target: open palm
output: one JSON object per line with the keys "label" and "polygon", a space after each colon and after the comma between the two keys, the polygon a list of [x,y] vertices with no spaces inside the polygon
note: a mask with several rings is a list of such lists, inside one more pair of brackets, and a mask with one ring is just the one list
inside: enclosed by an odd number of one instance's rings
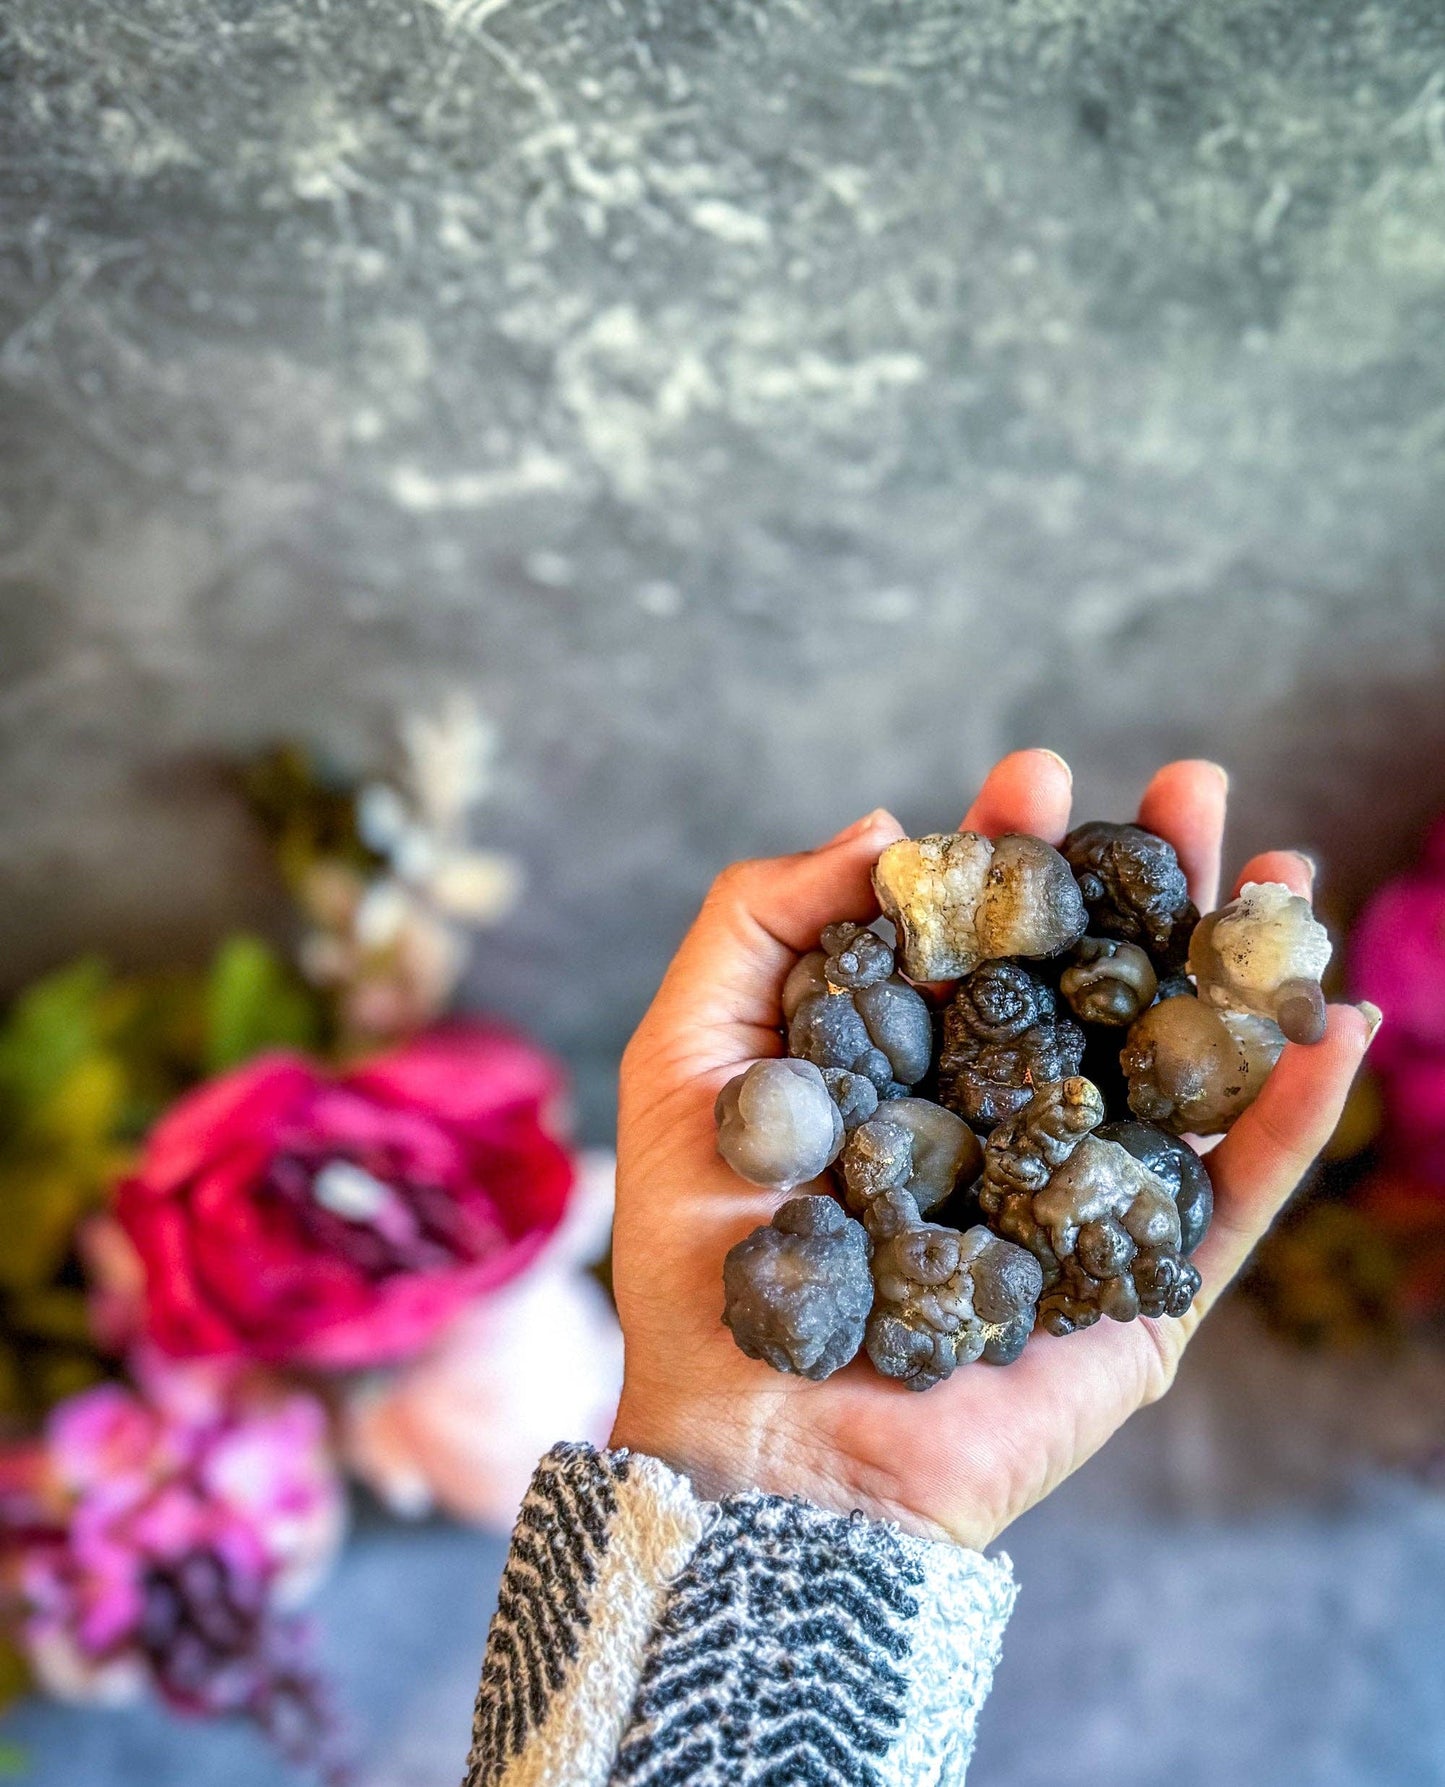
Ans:
{"label": "open palm", "polygon": [[[983,1547],[1087,1458],[1135,1411],[1167,1390],[1186,1343],[1330,1134],[1372,1031],[1366,1014],[1350,1004],[1329,1007],[1326,1038],[1310,1047],[1288,1044],[1259,1098],[1207,1157],[1216,1200],[1214,1226],[1194,1257],[1204,1287],[1182,1320],[1107,1321],[1064,1339],[1037,1332],[1018,1361],[1004,1369],[972,1364],[923,1395],[881,1376],[862,1357],[820,1384],[779,1374],[741,1354],[720,1319],[722,1261],[729,1247],[771,1216],[781,1197],[743,1182],[716,1155],[712,1104],[722,1084],[757,1058],[780,1053],[780,996],[785,974],[831,920],[876,917],[869,870],[886,843],[904,834],[893,818],[879,811],[812,853],[733,865],[717,879],[623,1059],[614,1280],[626,1344],[626,1379],[612,1443],[657,1455],[689,1475],[705,1496],[755,1488],[895,1520],[916,1533]],[[1137,821],[1173,843],[1201,911],[1216,904],[1227,779],[1216,764],[1189,759],[1161,767],[1143,794]],[[1025,830],[1058,844],[1070,826],[1071,774],[1054,753],[1031,749],[1007,756],[991,772],[962,824],[991,835]],[[1279,880],[1309,895],[1312,868],[1295,852],[1268,852],[1247,863],[1238,880]]]}

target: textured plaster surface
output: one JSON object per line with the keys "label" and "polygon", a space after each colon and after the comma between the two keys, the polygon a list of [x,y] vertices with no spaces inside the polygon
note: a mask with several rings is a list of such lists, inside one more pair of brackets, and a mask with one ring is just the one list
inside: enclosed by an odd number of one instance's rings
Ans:
{"label": "textured plaster surface", "polygon": [[1445,606],[1445,14],[1435,0],[674,0],[8,0],[0,15],[0,913],[8,982],[92,943],[141,959],[203,950],[224,925],[270,914],[263,863],[212,764],[279,732],[305,732],[358,764],[382,746],[392,715],[459,684],[478,693],[502,732],[503,780],[487,831],[524,861],[532,895],[478,950],[472,994],[531,1023],[575,1063],[588,1130],[608,1128],[613,1060],[710,874],[729,857],[809,844],[880,801],[919,830],[952,823],[986,762],[1008,746],[1047,741],[1074,758],[1086,811],[1122,815],[1162,754],[1215,753],[1235,772],[1234,862],[1266,841],[1320,847],[1347,898],[1440,800]]}

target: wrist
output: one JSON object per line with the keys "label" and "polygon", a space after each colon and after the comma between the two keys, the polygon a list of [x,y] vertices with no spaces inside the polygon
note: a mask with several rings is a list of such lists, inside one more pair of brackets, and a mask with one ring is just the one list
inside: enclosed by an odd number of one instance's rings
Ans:
{"label": "wrist", "polygon": [[764,1443],[764,1435],[743,1409],[716,1406],[704,1410],[676,1408],[637,1394],[624,1386],[608,1445],[656,1458],[689,1480],[700,1497],[711,1500],[770,1486],[764,1479],[777,1479],[781,1462]]}
{"label": "wrist", "polygon": [[696,1402],[660,1401],[624,1387],[608,1445],[654,1457],[690,1481],[697,1496],[709,1501],[751,1492],[800,1498],[828,1512],[891,1522],[914,1537],[982,1550],[997,1535],[970,1521],[947,1524],[898,1497],[894,1481],[812,1434],[798,1434],[789,1423],[788,1396]]}

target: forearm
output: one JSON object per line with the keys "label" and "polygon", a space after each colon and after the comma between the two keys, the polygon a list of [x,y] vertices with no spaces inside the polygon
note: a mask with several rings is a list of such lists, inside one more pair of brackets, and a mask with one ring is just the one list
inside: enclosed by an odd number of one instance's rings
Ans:
{"label": "forearm", "polygon": [[956,1787],[962,1780],[1015,1592],[1009,1560],[913,1537],[888,1523],[828,1512],[805,1502],[756,1493],[702,1501],[685,1478],[645,1454],[557,1447],[540,1464],[516,1528],[482,1672],[466,1787],[664,1787],[740,1787],[755,1781],[856,1783],[868,1787]]}

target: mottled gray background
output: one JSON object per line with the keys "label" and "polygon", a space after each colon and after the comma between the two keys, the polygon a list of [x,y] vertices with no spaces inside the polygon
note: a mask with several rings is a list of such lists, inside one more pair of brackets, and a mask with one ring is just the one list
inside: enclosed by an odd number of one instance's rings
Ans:
{"label": "mottled gray background", "polygon": [[[472,995],[529,1022],[574,1063],[589,1135],[608,1132],[615,1055],[710,874],[729,857],[811,842],[880,801],[917,829],[952,824],[986,763],[1015,744],[1049,742],[1073,758],[1085,812],[1122,815],[1161,756],[1207,751],[1235,774],[1231,862],[1268,841],[1317,847],[1342,911],[1445,799],[1445,8],[1430,0],[180,0],[6,0],[0,18],[0,912],[5,983],[97,943],[135,962],[202,953],[229,924],[280,921],[262,854],[215,767],[229,753],[298,731],[360,766],[383,749],[396,713],[469,688],[501,728],[503,778],[485,835],[523,858],[531,896],[478,950]],[[980,1785],[1047,1782],[1430,1787],[1445,1755],[1445,1539],[1439,1494],[1361,1476],[1346,1442],[1407,1451],[1440,1425],[1438,1355],[1365,1379],[1268,1349],[1235,1312],[1211,1324],[1171,1397],[1010,1536],[1025,1588],[975,1770]],[[328,1632],[366,1736],[368,1787],[447,1787],[456,1777],[498,1546],[436,1526],[420,1538],[372,1528],[327,1594]],[[273,1777],[246,1736],[32,1709],[18,1721],[39,1783],[252,1787]]]}
{"label": "mottled gray background", "polygon": [[489,831],[526,861],[533,897],[480,951],[476,992],[536,1026],[576,1064],[590,1133],[607,1131],[614,1056],[708,876],[729,857],[812,841],[879,801],[919,828],[953,823],[972,781],[1002,748],[1049,741],[1075,760],[1084,808],[1121,815],[1161,754],[1209,751],[1235,772],[1234,860],[1265,841],[1322,845],[1353,888],[1442,795],[1445,544],[1445,13],[1436,0],[713,0],[7,0],[0,23],[0,373],[3,377],[0,900],[8,981],[95,941],[143,958],[197,950],[265,902],[259,852],[207,765],[218,753],[299,729],[361,763],[384,742],[391,715],[459,683],[478,692],[502,730],[504,783]]}

